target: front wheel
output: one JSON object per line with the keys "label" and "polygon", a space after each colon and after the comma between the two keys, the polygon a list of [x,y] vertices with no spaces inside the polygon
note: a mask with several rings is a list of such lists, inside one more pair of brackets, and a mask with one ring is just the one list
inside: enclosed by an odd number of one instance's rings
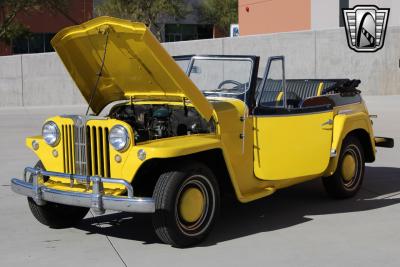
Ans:
{"label": "front wheel", "polygon": [[[34,217],[41,223],[52,228],[65,228],[74,226],[78,223],[85,217],[89,210],[89,208],[78,207],[48,202],[44,205],[39,206],[32,198],[28,197],[28,204],[31,211]],[[35,166],[44,170],[44,166],[40,160]],[[30,182],[32,182],[32,178],[30,178]]]}
{"label": "front wheel", "polygon": [[153,216],[153,223],[157,236],[165,243],[178,247],[187,247],[200,242],[205,239],[214,224],[219,211],[220,199],[218,184],[211,170],[203,164],[194,162],[187,162],[186,167],[176,169],[162,174],[156,184],[153,196],[155,200],[156,210]]}
{"label": "front wheel", "polygon": [[343,142],[342,148],[340,153],[338,165],[335,173],[331,176],[323,178],[323,183],[325,188],[329,195],[335,198],[349,198],[354,196],[358,192],[361,187],[363,180],[365,168],[365,158],[363,148],[359,140],[355,136],[351,136],[346,138]]}

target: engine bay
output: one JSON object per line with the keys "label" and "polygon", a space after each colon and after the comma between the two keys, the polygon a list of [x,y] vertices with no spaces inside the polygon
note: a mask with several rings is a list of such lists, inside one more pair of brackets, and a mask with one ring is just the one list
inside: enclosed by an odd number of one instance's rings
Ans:
{"label": "engine bay", "polygon": [[202,134],[215,132],[215,124],[213,120],[208,122],[202,118],[195,108],[189,106],[183,105],[153,104],[136,104],[132,102],[117,105],[112,108],[109,113],[109,117],[123,121],[129,124],[133,128],[135,142],[141,142],[177,136],[181,136],[195,134]]}

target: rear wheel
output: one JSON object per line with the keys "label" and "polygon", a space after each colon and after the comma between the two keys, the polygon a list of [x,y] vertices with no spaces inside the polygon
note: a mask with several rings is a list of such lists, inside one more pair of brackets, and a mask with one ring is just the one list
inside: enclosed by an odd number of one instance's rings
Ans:
{"label": "rear wheel", "polygon": [[178,247],[185,247],[193,245],[200,242],[205,239],[214,224],[219,211],[220,199],[218,184],[213,174],[208,167],[200,163],[192,162],[187,162],[186,167],[163,173],[160,177],[155,187],[153,196],[155,200],[156,210],[153,216],[153,224],[157,235],[163,242]]}
{"label": "rear wheel", "polygon": [[335,172],[332,176],[326,177],[323,178],[323,183],[328,194],[336,198],[347,198],[352,197],[358,192],[361,187],[363,181],[365,166],[365,158],[363,148],[360,142],[357,138],[353,136],[349,136],[344,140],[340,154],[337,168]]}
{"label": "rear wheel", "polygon": [[[35,201],[32,198],[28,197],[28,201],[29,207],[34,217],[41,223],[52,228],[65,228],[74,226],[78,223],[85,217],[89,210],[89,208],[78,207],[60,204],[49,202],[42,206],[37,205]],[[34,166],[39,168],[44,169],[44,167],[41,161],[40,161]],[[33,181],[31,177],[30,182]]]}

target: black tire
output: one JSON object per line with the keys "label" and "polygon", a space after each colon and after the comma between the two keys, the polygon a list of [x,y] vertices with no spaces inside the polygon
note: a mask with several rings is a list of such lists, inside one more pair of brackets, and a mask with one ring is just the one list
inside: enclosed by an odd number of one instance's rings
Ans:
{"label": "black tire", "polygon": [[[211,170],[203,164],[191,161],[189,162],[184,162],[181,167],[164,173],[160,176],[156,184],[153,195],[155,202],[156,211],[153,216],[153,225],[156,233],[160,240],[175,247],[186,247],[194,245],[204,240],[211,230],[219,213],[220,203],[220,198],[219,187],[215,177]],[[183,209],[188,207],[188,202],[184,205],[185,197],[189,191],[196,194],[201,193],[201,204],[195,203],[197,207],[201,206],[201,210],[199,214],[189,220],[183,215]]]}
{"label": "black tire", "polygon": [[[331,176],[323,178],[323,183],[326,190],[329,195],[335,198],[342,199],[353,197],[357,193],[361,187],[364,178],[365,166],[365,157],[363,147],[360,142],[357,138],[353,136],[348,136],[343,142],[342,147],[340,153],[338,165],[335,173]],[[346,168],[345,159],[349,157],[352,158],[350,161],[354,160],[354,172],[352,167],[349,175],[345,175],[349,168]]]}
{"label": "black tire", "polygon": [[[37,205],[35,201],[32,198],[28,197],[28,204],[31,211],[34,217],[41,223],[52,228],[66,228],[74,226],[78,223],[85,217],[89,210],[89,208],[78,207],[60,204],[49,202],[42,206]],[[35,166],[43,169],[45,168],[40,160]]]}

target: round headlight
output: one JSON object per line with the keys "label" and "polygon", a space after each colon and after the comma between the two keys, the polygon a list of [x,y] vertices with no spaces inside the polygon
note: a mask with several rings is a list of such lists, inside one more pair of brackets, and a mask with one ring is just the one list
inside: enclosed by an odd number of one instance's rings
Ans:
{"label": "round headlight", "polygon": [[58,144],[60,137],[60,133],[58,128],[56,124],[52,121],[47,121],[43,126],[42,130],[42,134],[43,138],[47,144],[51,146],[55,146]]}
{"label": "round headlight", "polygon": [[128,132],[126,128],[120,125],[115,125],[115,126],[111,128],[109,135],[109,142],[113,147],[115,149],[119,151],[123,151],[124,150],[128,147],[129,143],[129,136]]}

